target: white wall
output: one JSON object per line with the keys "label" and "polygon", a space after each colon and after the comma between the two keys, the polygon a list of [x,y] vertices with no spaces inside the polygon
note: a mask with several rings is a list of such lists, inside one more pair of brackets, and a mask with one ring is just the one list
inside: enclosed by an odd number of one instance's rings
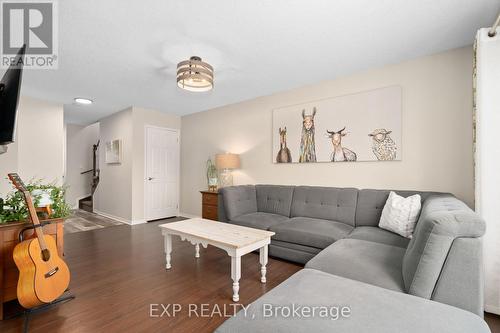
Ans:
{"label": "white wall", "polygon": [[42,179],[46,182],[54,182],[61,184],[64,171],[64,142],[63,105],[23,96],[20,100],[18,112],[17,126],[16,143],[9,146],[9,150],[6,154],[0,155],[0,196],[5,194],[12,188],[6,178],[7,173],[12,172],[17,172],[27,182],[32,179]]}
{"label": "white wall", "polygon": [[[472,51],[471,46],[450,51],[352,75],[281,93],[182,117],[181,173],[181,212],[200,215],[201,211],[201,198],[198,190],[206,189],[206,159],[224,151],[241,154],[242,168],[234,173],[235,184],[257,183],[322,185],[343,187],[408,189],[444,191],[452,192],[468,204],[473,206],[472,127]],[[403,160],[390,162],[331,163],[278,165],[272,163],[272,109],[290,105],[363,91],[400,84],[403,94]]]}
{"label": "white wall", "polygon": [[93,155],[93,146],[99,139],[99,122],[86,126],[71,124],[66,124],[66,172],[65,183],[68,187],[66,194],[66,199],[69,204],[76,208],[78,205],[78,200],[90,195],[91,194],[92,172],[83,175],[80,173],[92,169]]}
{"label": "white wall", "polygon": [[[175,129],[179,129],[181,122],[180,117],[142,108],[132,107],[104,119],[100,120],[100,137],[101,141],[100,158],[101,180],[94,201],[96,212],[116,218],[130,224],[135,224],[145,222],[144,213],[144,158],[145,154],[144,127],[150,125]],[[121,164],[115,165],[106,164],[104,155],[105,151],[105,142],[121,138],[123,146],[123,160]]]}

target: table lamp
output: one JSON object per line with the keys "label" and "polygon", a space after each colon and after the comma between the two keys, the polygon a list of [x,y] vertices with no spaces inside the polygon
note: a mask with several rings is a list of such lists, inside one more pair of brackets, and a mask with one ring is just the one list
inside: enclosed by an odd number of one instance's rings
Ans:
{"label": "table lamp", "polygon": [[223,154],[216,154],[216,166],[219,171],[220,169],[220,187],[225,187],[233,185],[233,179],[231,171],[240,167],[240,162],[239,155],[228,153]]}

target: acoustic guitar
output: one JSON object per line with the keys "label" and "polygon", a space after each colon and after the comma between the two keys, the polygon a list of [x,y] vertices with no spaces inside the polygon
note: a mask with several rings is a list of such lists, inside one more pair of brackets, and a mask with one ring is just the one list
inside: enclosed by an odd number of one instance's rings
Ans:
{"label": "acoustic guitar", "polygon": [[43,229],[38,218],[30,193],[18,175],[14,173],[7,175],[14,185],[24,196],[30,219],[33,224],[36,234],[36,238],[25,240],[16,245],[13,252],[13,258],[19,271],[19,278],[17,288],[17,295],[19,303],[25,308],[29,309],[47,303],[51,303],[62,295],[68,287],[70,279],[70,274],[69,269],[65,262],[60,258],[57,251],[56,242],[52,236],[43,234]]}

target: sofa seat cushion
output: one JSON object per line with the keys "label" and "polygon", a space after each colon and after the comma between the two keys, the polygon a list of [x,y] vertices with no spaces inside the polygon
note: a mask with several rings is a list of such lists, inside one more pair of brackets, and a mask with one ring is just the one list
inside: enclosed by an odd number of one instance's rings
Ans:
{"label": "sofa seat cushion", "polygon": [[289,220],[289,218],[284,216],[275,214],[260,212],[254,212],[256,213],[251,213],[238,216],[230,221],[230,223],[253,228],[268,230],[271,226],[279,224]]}
{"label": "sofa seat cushion", "polygon": [[343,223],[328,220],[300,217],[295,217],[284,223],[271,226],[270,230],[276,233],[273,237],[273,239],[285,242],[293,243],[323,249],[325,248],[334,242],[347,236],[353,229],[351,226]]}
{"label": "sofa seat cushion", "polygon": [[402,263],[405,252],[404,248],[368,241],[355,239],[343,239],[334,243],[322,251],[315,257],[306,264],[306,268],[310,268],[320,270],[332,274],[352,279],[371,284],[388,289],[404,292],[405,289],[402,274]]}
{"label": "sofa seat cushion", "polygon": [[[490,331],[486,323],[478,316],[466,311],[444,304],[385,289],[311,269],[303,269],[249,305],[245,311],[241,310],[233,317],[225,321],[215,332],[220,333],[238,332],[242,333],[265,332],[289,333],[302,332],[328,332],[343,333],[360,332],[383,333],[422,333],[489,333]],[[320,317],[318,310],[313,316],[312,311],[313,306],[322,306],[333,310],[348,306],[350,314],[349,318],[339,316],[335,321],[333,316]],[[293,305],[307,307],[311,312],[298,311],[299,315],[286,315],[286,311],[279,311],[279,306],[289,308],[291,314]],[[272,311],[276,311],[278,315],[268,315]]]}
{"label": "sofa seat cushion", "polygon": [[352,239],[357,239],[375,242],[398,247],[405,248],[407,247],[410,240],[397,234],[391,232],[377,227],[367,227],[357,227],[349,234],[347,238]]}

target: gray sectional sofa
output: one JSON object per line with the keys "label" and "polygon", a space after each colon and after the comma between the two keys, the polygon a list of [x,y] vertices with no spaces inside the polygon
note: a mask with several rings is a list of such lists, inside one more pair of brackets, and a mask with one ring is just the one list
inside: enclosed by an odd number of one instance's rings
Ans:
{"label": "gray sectional sofa", "polygon": [[[462,202],[449,193],[402,191],[395,191],[404,197],[417,193],[422,197],[422,209],[415,231],[411,240],[377,227],[380,216],[390,191],[386,190],[300,186],[247,185],[221,188],[220,210],[222,219],[230,223],[274,231],[275,235],[269,247],[270,255],[303,264],[305,268],[271,291],[251,305],[252,316],[241,313],[224,323],[218,332],[250,332],[265,331],[264,327],[283,328],[289,326],[290,330],[278,329],[273,331],[298,331],[373,332],[490,332],[482,319],[483,313],[482,241],[485,230],[485,222]],[[351,304],[353,317],[341,321],[323,320],[296,320],[288,318],[263,318],[258,309],[263,304],[288,304],[293,301],[302,304],[315,304],[329,302]],[[405,322],[415,324],[401,329]]]}

